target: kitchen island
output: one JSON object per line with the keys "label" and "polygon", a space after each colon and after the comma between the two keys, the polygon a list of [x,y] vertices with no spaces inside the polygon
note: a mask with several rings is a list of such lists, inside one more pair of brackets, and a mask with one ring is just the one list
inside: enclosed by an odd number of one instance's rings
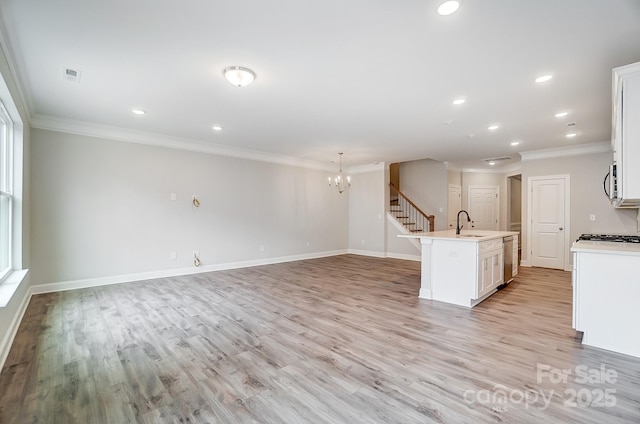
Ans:
{"label": "kitchen island", "polygon": [[485,231],[463,230],[459,235],[453,230],[446,231],[424,232],[401,235],[397,237],[419,238],[422,248],[421,285],[419,298],[431,299],[467,307],[473,307],[496,292],[498,286],[504,283],[504,251],[503,238],[514,237],[513,252],[509,252],[515,259],[511,267],[513,275],[517,275],[517,258],[518,232],[502,231]]}

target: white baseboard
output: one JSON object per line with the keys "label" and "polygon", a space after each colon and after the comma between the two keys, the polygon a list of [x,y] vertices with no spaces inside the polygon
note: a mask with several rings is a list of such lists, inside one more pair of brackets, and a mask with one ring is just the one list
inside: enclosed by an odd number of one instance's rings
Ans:
{"label": "white baseboard", "polygon": [[530,262],[527,260],[521,260],[519,266],[524,267],[531,267]]}
{"label": "white baseboard", "polygon": [[431,289],[426,289],[420,288],[419,293],[419,298],[422,298],[432,300],[432,293]]}
{"label": "white baseboard", "polygon": [[417,255],[409,255],[405,254],[393,253],[388,252],[386,255],[387,258],[399,259],[403,260],[407,260],[420,262],[421,260],[421,256]]}
{"label": "white baseboard", "polygon": [[384,258],[387,256],[382,252],[374,251],[370,251],[353,249],[349,249],[348,252],[350,254],[354,254],[363,256],[367,256],[380,258]]}
{"label": "white baseboard", "polygon": [[190,267],[132,274],[118,275],[96,278],[58,282],[33,285],[31,288],[31,294],[38,294],[93,287],[154,279],[196,274],[217,271],[273,264],[341,255],[351,252],[344,250],[337,250],[290,256],[260,259],[202,266],[197,268]]}

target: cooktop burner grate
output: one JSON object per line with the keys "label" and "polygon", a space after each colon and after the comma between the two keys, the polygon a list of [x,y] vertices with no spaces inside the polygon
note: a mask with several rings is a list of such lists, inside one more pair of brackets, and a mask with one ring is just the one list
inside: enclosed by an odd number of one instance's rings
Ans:
{"label": "cooktop burner grate", "polygon": [[582,234],[578,239],[578,241],[584,240],[585,241],[596,241],[607,242],[630,243],[640,243],[640,236],[634,235],[613,235],[591,234]]}

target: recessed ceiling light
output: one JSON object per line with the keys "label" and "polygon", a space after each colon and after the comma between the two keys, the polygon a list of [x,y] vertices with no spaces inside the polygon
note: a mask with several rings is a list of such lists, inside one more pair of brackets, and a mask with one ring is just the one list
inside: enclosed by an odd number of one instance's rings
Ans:
{"label": "recessed ceiling light", "polygon": [[459,9],[461,2],[460,0],[448,0],[444,1],[439,5],[437,10],[439,15],[446,16],[453,14],[454,13]]}
{"label": "recessed ceiling light", "polygon": [[577,136],[577,133],[569,133],[565,135],[567,136],[565,137],[569,138],[573,138]]}
{"label": "recessed ceiling light", "polygon": [[133,113],[137,115],[144,115],[145,113],[145,111],[140,109],[133,109],[132,112]]}
{"label": "recessed ceiling light", "polygon": [[556,118],[560,118],[565,117],[568,115],[568,112],[559,112],[554,115]]}
{"label": "recessed ceiling light", "polygon": [[488,126],[488,130],[498,130],[496,129],[500,128],[500,126],[496,124],[495,124]]}
{"label": "recessed ceiling light", "polygon": [[215,131],[222,131],[223,129],[223,127],[219,125],[215,125],[211,128]]}
{"label": "recessed ceiling light", "polygon": [[535,80],[536,83],[543,83],[548,81],[552,79],[552,75],[542,75],[544,76],[537,77]]}
{"label": "recessed ceiling light", "polygon": [[492,166],[496,164],[496,162],[495,161],[491,161],[487,163]]}
{"label": "recessed ceiling light", "polygon": [[454,100],[453,99],[453,104],[456,105],[460,105],[465,103],[466,102],[466,98],[458,98]]}
{"label": "recessed ceiling light", "polygon": [[510,143],[511,146],[516,146],[520,144],[520,141],[513,141],[511,142]]}

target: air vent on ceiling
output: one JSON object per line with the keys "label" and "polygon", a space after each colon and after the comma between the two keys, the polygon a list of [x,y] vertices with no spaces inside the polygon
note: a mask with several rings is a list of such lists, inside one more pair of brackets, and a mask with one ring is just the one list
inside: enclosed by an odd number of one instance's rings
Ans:
{"label": "air vent on ceiling", "polygon": [[510,156],[506,156],[504,157],[500,157],[483,159],[483,161],[488,162],[497,162],[514,159]]}
{"label": "air vent on ceiling", "polygon": [[81,71],[70,68],[65,67],[63,70],[63,78],[70,81],[76,82],[80,82]]}

